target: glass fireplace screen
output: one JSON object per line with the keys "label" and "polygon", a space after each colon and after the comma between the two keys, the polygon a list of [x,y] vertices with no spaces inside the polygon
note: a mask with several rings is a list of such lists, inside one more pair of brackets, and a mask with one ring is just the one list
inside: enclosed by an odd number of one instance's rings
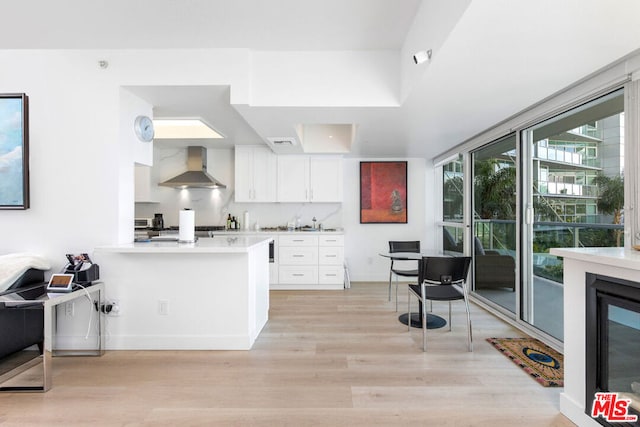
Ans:
{"label": "glass fireplace screen", "polygon": [[[585,412],[590,415],[596,392],[617,393],[620,399],[630,400],[628,408],[630,415],[640,415],[640,283],[632,281],[587,273],[586,282],[586,327]],[[622,423],[621,426],[640,426],[640,421],[630,423]],[[612,425],[600,417],[595,419],[602,425]]]}
{"label": "glass fireplace screen", "polygon": [[[606,384],[608,391],[617,392],[623,397],[631,400],[631,407],[640,412],[640,314],[637,307],[621,307],[619,302],[611,301],[607,298],[602,298],[602,303],[607,305],[606,310],[607,315],[605,325],[608,344],[602,351],[606,351]],[[626,300],[621,303],[627,305]]]}

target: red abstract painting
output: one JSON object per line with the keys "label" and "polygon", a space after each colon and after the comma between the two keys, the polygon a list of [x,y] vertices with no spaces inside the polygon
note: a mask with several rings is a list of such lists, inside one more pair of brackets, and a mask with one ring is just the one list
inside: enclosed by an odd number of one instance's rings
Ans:
{"label": "red abstract painting", "polygon": [[407,223],[407,161],[364,162],[360,163],[360,223]]}

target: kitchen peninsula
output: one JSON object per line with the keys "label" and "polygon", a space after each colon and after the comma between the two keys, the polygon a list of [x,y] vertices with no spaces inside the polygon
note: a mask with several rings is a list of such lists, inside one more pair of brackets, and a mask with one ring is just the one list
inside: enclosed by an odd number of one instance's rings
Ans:
{"label": "kitchen peninsula", "polygon": [[142,349],[173,350],[249,350],[268,319],[269,297],[269,236],[224,236],[200,239],[194,243],[160,242],[136,243],[99,247],[94,250],[94,258],[101,267],[101,277],[106,287],[107,298],[118,303],[119,313],[109,316],[106,348],[114,350],[138,350]]}

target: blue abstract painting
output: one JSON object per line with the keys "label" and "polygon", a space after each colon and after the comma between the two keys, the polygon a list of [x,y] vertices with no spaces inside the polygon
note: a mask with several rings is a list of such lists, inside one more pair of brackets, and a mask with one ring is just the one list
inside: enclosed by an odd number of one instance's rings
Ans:
{"label": "blue abstract painting", "polygon": [[23,209],[28,207],[28,183],[25,156],[28,156],[25,134],[25,119],[26,97],[19,95],[17,96],[0,96],[0,207]]}

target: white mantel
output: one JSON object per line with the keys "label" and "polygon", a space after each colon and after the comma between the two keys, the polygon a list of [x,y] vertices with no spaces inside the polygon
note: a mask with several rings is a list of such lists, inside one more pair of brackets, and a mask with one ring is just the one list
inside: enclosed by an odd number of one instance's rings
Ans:
{"label": "white mantel", "polygon": [[560,408],[562,413],[579,426],[587,426],[600,427],[600,424],[584,413],[585,407],[585,341],[586,297],[586,273],[592,273],[634,281],[638,281],[640,269],[640,252],[622,248],[555,248],[550,250],[550,254],[564,258],[564,344],[565,382],[564,391],[560,397]]}

